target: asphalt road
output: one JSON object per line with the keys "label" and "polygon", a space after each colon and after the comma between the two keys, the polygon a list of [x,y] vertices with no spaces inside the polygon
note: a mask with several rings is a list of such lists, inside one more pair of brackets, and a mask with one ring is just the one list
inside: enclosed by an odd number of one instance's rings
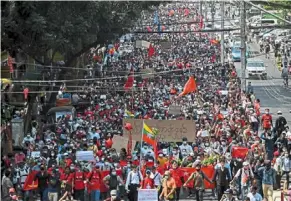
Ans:
{"label": "asphalt road", "polygon": [[[249,44],[250,52],[255,54],[253,54],[254,58],[259,59],[264,61],[267,66],[266,68],[268,77],[265,81],[260,78],[248,78],[246,83],[251,82],[254,87],[255,96],[261,100],[261,111],[264,112],[265,108],[269,108],[273,116],[274,120],[278,117],[276,112],[279,110],[283,112],[283,115],[287,121],[291,129],[291,112],[290,114],[291,106],[291,87],[287,88],[283,87],[283,81],[281,78],[281,72],[277,68],[275,62],[274,54],[271,54],[270,59],[265,58],[265,55],[259,54],[259,48],[258,44],[254,43]],[[240,75],[241,69],[241,62],[235,62],[235,67]]]}

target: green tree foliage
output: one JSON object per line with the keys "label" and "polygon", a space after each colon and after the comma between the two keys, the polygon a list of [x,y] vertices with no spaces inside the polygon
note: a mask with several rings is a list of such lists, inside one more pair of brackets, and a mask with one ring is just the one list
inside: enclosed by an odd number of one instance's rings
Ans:
{"label": "green tree foliage", "polygon": [[282,1],[278,0],[267,0],[263,1],[251,1],[254,3],[263,5],[265,9],[270,10],[281,10],[286,9],[290,11],[291,11],[291,1],[286,0]]}
{"label": "green tree foliage", "polygon": [[[128,33],[139,17],[142,11],[150,8],[154,5],[158,5],[160,2],[144,1],[90,1],[86,2],[80,1],[75,2],[57,1],[2,1],[1,4],[1,34],[2,50],[6,49],[11,53],[21,50],[39,63],[43,57],[46,65],[51,62],[56,52],[60,53],[64,56],[66,65],[71,64],[74,59],[98,44],[102,45],[111,42],[124,33]],[[48,51],[52,51],[52,56],[48,56]]]}

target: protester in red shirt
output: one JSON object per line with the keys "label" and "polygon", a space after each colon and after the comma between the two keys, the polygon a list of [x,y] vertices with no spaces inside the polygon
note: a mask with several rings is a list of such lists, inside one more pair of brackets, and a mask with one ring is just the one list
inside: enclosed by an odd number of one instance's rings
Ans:
{"label": "protester in red shirt", "polygon": [[261,125],[263,128],[264,129],[270,130],[272,126],[272,117],[269,113],[269,109],[267,109],[266,108],[265,113],[266,114],[262,115]]}
{"label": "protester in red shirt", "polygon": [[176,183],[176,201],[180,200],[179,199],[180,191],[183,184],[183,181],[182,183],[181,179],[183,175],[183,171],[180,171],[182,170],[178,167],[178,163],[177,161],[173,161],[172,164],[172,168],[170,170],[171,174],[174,179]]}
{"label": "protester in red shirt", "polygon": [[84,197],[85,183],[86,176],[84,172],[80,170],[82,169],[81,168],[80,165],[77,169],[77,171],[72,175],[74,175],[73,178],[74,197],[77,200],[84,201]]}
{"label": "protester in red shirt", "polygon": [[100,200],[100,187],[102,179],[101,178],[101,173],[99,169],[99,167],[94,167],[91,172],[88,173],[87,177],[87,181],[89,184],[89,185],[91,192],[91,200],[98,201]]}
{"label": "protester in red shirt", "polygon": [[150,178],[151,172],[150,170],[146,170],[146,175],[143,181],[142,180],[142,184],[141,188],[144,189],[154,189],[154,180]]}
{"label": "protester in red shirt", "polygon": [[61,187],[63,191],[67,185],[72,186],[72,177],[71,172],[69,167],[66,167],[64,171],[65,172],[61,174],[60,178],[61,182]]}

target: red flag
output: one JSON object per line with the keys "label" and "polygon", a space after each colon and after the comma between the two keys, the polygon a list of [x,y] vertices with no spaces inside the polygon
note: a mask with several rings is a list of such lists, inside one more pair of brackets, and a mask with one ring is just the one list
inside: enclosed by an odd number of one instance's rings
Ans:
{"label": "red flag", "polygon": [[134,71],[132,68],[131,71],[124,86],[124,89],[127,90],[131,89],[133,86],[134,81],[134,77],[133,73],[134,75]]}
{"label": "red flag", "polygon": [[148,57],[152,57],[155,53],[155,51],[154,47],[150,44],[148,51]]}
{"label": "red flag", "polygon": [[203,29],[204,24],[203,20],[203,16],[201,16],[200,19],[200,24],[199,25],[200,29]]}
{"label": "red flag", "polygon": [[33,190],[38,188],[38,180],[34,181],[34,179],[36,175],[39,172],[37,171],[31,171],[26,178],[23,188],[24,191]]}
{"label": "red flag", "polygon": [[196,82],[194,78],[194,77],[191,76],[185,85],[182,93],[179,94],[179,96],[182,96],[192,92],[196,91],[197,87]]}
{"label": "red flag", "polygon": [[234,158],[238,158],[245,159],[246,155],[247,157],[248,152],[248,148],[242,147],[232,147],[232,157]]}

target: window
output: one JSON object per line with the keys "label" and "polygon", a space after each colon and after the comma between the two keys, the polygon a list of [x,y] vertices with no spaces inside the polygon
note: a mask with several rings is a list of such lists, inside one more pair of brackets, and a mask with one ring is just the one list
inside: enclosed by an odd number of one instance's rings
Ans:
{"label": "window", "polygon": [[249,62],[247,65],[247,66],[252,67],[264,67],[264,64],[260,62]]}

